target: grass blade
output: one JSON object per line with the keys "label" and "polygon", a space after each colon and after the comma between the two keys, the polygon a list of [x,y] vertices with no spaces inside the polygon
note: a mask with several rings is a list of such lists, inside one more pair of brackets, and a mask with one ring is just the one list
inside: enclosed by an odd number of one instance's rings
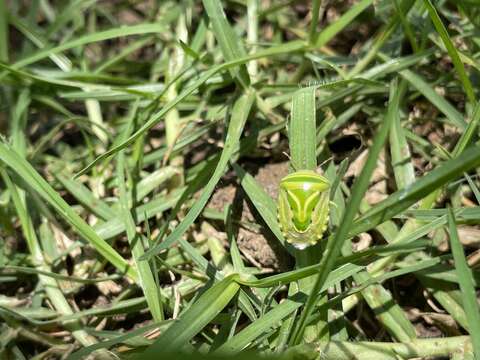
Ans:
{"label": "grass blade", "polygon": [[357,3],[353,5],[350,9],[337,20],[323,30],[318,36],[315,46],[316,48],[320,48],[325,45],[348,25],[361,13],[372,4],[375,0],[362,0]]}
{"label": "grass blade", "polygon": [[473,276],[470,268],[467,263],[462,245],[459,239],[456,225],[455,216],[452,209],[448,208],[448,224],[450,239],[451,250],[454,258],[455,266],[462,294],[462,299],[469,327],[469,331],[472,341],[475,357],[480,356],[480,310],[478,305]]}
{"label": "grass blade", "polygon": [[[226,61],[231,61],[245,56],[246,52],[241,41],[233,29],[228,22],[224,12],[220,0],[203,0],[204,6],[212,25],[213,31],[222,51],[224,57]],[[238,71],[230,69],[233,77],[237,77],[245,89],[250,83],[250,79],[245,65],[241,64]]]}
{"label": "grass blade", "polygon": [[436,29],[445,45],[449,54],[451,58],[456,71],[462,83],[468,99],[472,104],[476,103],[475,97],[474,90],[469,78],[466,73],[464,66],[457,51],[455,46],[450,38],[447,30],[443,24],[435,7],[430,0],[424,0],[424,3],[429,13],[431,19]]}
{"label": "grass blade", "polygon": [[[406,69],[399,71],[399,74],[421,93],[444,114],[451,123],[460,128],[465,128],[466,124],[462,114],[449,102],[443,97],[437,93],[433,87],[431,87],[425,79],[411,70]],[[392,61],[389,57],[379,52],[378,57],[384,61]]]}
{"label": "grass blade", "polygon": [[480,122],[480,102],[477,103],[473,111],[472,118],[464,132],[463,131],[459,140],[458,140],[452,153],[452,157],[455,158],[459,155],[468,147],[471,142],[473,138],[477,128]]}
{"label": "grass blade", "polygon": [[[164,320],[162,301],[158,287],[152,270],[148,261],[139,260],[144,253],[144,247],[142,239],[142,235],[137,233],[136,226],[130,209],[132,201],[130,194],[127,190],[125,178],[125,163],[126,163],[124,151],[123,150],[118,153],[117,166],[117,179],[119,186],[119,198],[121,219],[125,224],[127,237],[138,273],[139,285],[143,291],[146,300],[154,321],[158,322]],[[133,120],[137,113],[137,102],[132,107],[128,123],[124,130],[120,135],[121,138],[126,138],[133,129]]]}
{"label": "grass blade", "polygon": [[295,170],[316,170],[317,165],[316,152],[316,122],[315,87],[309,87],[298,91],[294,94],[292,104],[291,117],[292,117],[289,128],[289,141],[291,161],[292,165]]}
{"label": "grass blade", "polygon": [[9,35],[8,26],[8,13],[6,7],[5,0],[0,0],[0,61],[8,61],[8,33]]}
{"label": "grass blade", "polygon": [[115,217],[115,213],[105,202],[100,199],[96,198],[94,194],[83,184],[77,181],[65,176],[59,172],[55,172],[54,175],[56,178],[68,192],[69,192],[87,209],[103,220],[106,221]]}
{"label": "grass blade", "polygon": [[[396,181],[397,188],[400,189],[404,188],[415,181],[415,170],[413,165],[409,147],[400,120],[400,114],[398,112],[394,114],[394,121],[390,133],[389,141],[392,160],[393,169]],[[405,89],[405,83],[401,82],[399,91],[403,94]]]}
{"label": "grass blade", "polygon": [[277,220],[277,207],[276,203],[265,191],[250,174],[247,173],[243,168],[234,163],[233,167],[240,181],[242,187],[250,199],[262,218],[279,241],[289,250],[293,253],[293,250],[285,241]]}
{"label": "grass blade", "polygon": [[[155,23],[151,24],[141,24],[130,26],[121,26],[121,27],[100,32],[95,32],[54,47],[45,49],[37,52],[32,55],[17,62],[12,65],[12,68],[19,69],[43,59],[76,47],[93,43],[121,37],[136,35],[140,35],[152,33],[158,33],[164,30],[165,26],[162,24]],[[0,79],[2,79],[5,73],[0,74]]]}
{"label": "grass blade", "polygon": [[139,285],[142,289],[151,313],[155,321],[160,321],[164,320],[162,302],[159,296],[159,292],[158,287],[148,261],[139,260],[144,253],[143,243],[140,234],[137,233],[134,221],[130,209],[124,175],[124,170],[125,157],[122,150],[118,155],[117,168],[117,177],[119,182],[121,210],[121,217],[126,226],[127,238],[131,247],[131,251],[138,271]]}
{"label": "grass blade", "polygon": [[440,358],[446,358],[459,352],[468,357],[468,348],[470,344],[469,338],[465,336],[455,336],[453,337],[445,338],[439,344],[438,339],[418,339],[407,342],[391,343],[393,342],[381,342],[363,341],[355,342],[345,341],[319,342],[312,344],[301,345],[291,350],[290,354],[299,353],[306,357],[310,356],[313,358],[319,354],[318,349],[321,349],[322,359],[327,360],[350,360],[355,353],[355,360],[368,360],[372,359],[395,360],[400,357],[404,359],[433,357]]}

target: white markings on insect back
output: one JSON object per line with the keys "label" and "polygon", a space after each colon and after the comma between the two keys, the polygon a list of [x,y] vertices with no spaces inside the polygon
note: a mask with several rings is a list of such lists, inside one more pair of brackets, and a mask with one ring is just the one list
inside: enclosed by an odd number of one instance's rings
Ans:
{"label": "white markings on insect back", "polygon": [[304,183],[303,184],[303,189],[304,191],[308,191],[311,187],[311,183],[306,182]]}
{"label": "white markings on insect back", "polygon": [[300,201],[295,194],[295,193],[289,190],[287,190],[288,195],[290,196],[289,200],[292,200],[295,204],[295,206],[297,210],[301,210],[302,206]]}

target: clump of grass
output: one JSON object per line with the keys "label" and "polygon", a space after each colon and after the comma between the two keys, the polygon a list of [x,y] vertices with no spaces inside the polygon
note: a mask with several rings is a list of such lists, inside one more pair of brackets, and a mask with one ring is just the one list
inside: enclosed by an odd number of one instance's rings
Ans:
{"label": "clump of grass", "polygon": [[[0,245],[0,357],[7,359],[87,358],[230,357],[352,359],[434,357],[469,358],[480,355],[478,287],[479,166],[478,128],[480,107],[477,97],[480,10],[468,0],[439,2],[429,0],[330,2],[314,0],[310,3],[256,0],[223,2],[218,0],[147,2],[50,1],[0,2]],[[331,183],[329,225],[323,240],[300,252],[286,242],[278,224],[276,200],[255,175],[256,168],[269,168],[281,161],[291,170],[320,168]],[[242,229],[256,232],[255,249],[266,239],[276,242],[293,264],[269,274],[242,246]],[[208,201],[227,184],[236,190],[218,210]],[[246,200],[251,217],[237,214]]]}

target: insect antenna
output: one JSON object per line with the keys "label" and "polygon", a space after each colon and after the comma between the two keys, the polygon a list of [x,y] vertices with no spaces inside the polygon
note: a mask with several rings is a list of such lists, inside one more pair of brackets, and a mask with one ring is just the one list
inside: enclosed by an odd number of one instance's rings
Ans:
{"label": "insect antenna", "polygon": [[295,172],[300,170],[300,168],[296,166],[294,162],[289,154],[285,152],[282,152],[282,154],[286,156],[290,162],[290,166],[292,167]]}
{"label": "insect antenna", "polygon": [[333,158],[333,156],[332,156],[328,158],[318,165],[318,167],[321,167],[326,163],[332,160]]}

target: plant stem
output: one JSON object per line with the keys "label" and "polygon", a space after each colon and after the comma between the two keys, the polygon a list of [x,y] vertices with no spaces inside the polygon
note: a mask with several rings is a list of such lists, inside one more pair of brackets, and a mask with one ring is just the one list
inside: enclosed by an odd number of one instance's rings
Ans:
{"label": "plant stem", "polygon": [[471,351],[471,342],[469,336],[457,336],[457,337],[421,339],[402,343],[380,342],[355,342],[341,341],[319,342],[297,346],[288,351],[291,359],[301,355],[309,359],[319,359],[326,360],[330,359],[341,360],[354,359],[358,360],[383,359],[396,359],[400,358],[404,359],[432,357],[447,357],[454,354],[468,355]]}

